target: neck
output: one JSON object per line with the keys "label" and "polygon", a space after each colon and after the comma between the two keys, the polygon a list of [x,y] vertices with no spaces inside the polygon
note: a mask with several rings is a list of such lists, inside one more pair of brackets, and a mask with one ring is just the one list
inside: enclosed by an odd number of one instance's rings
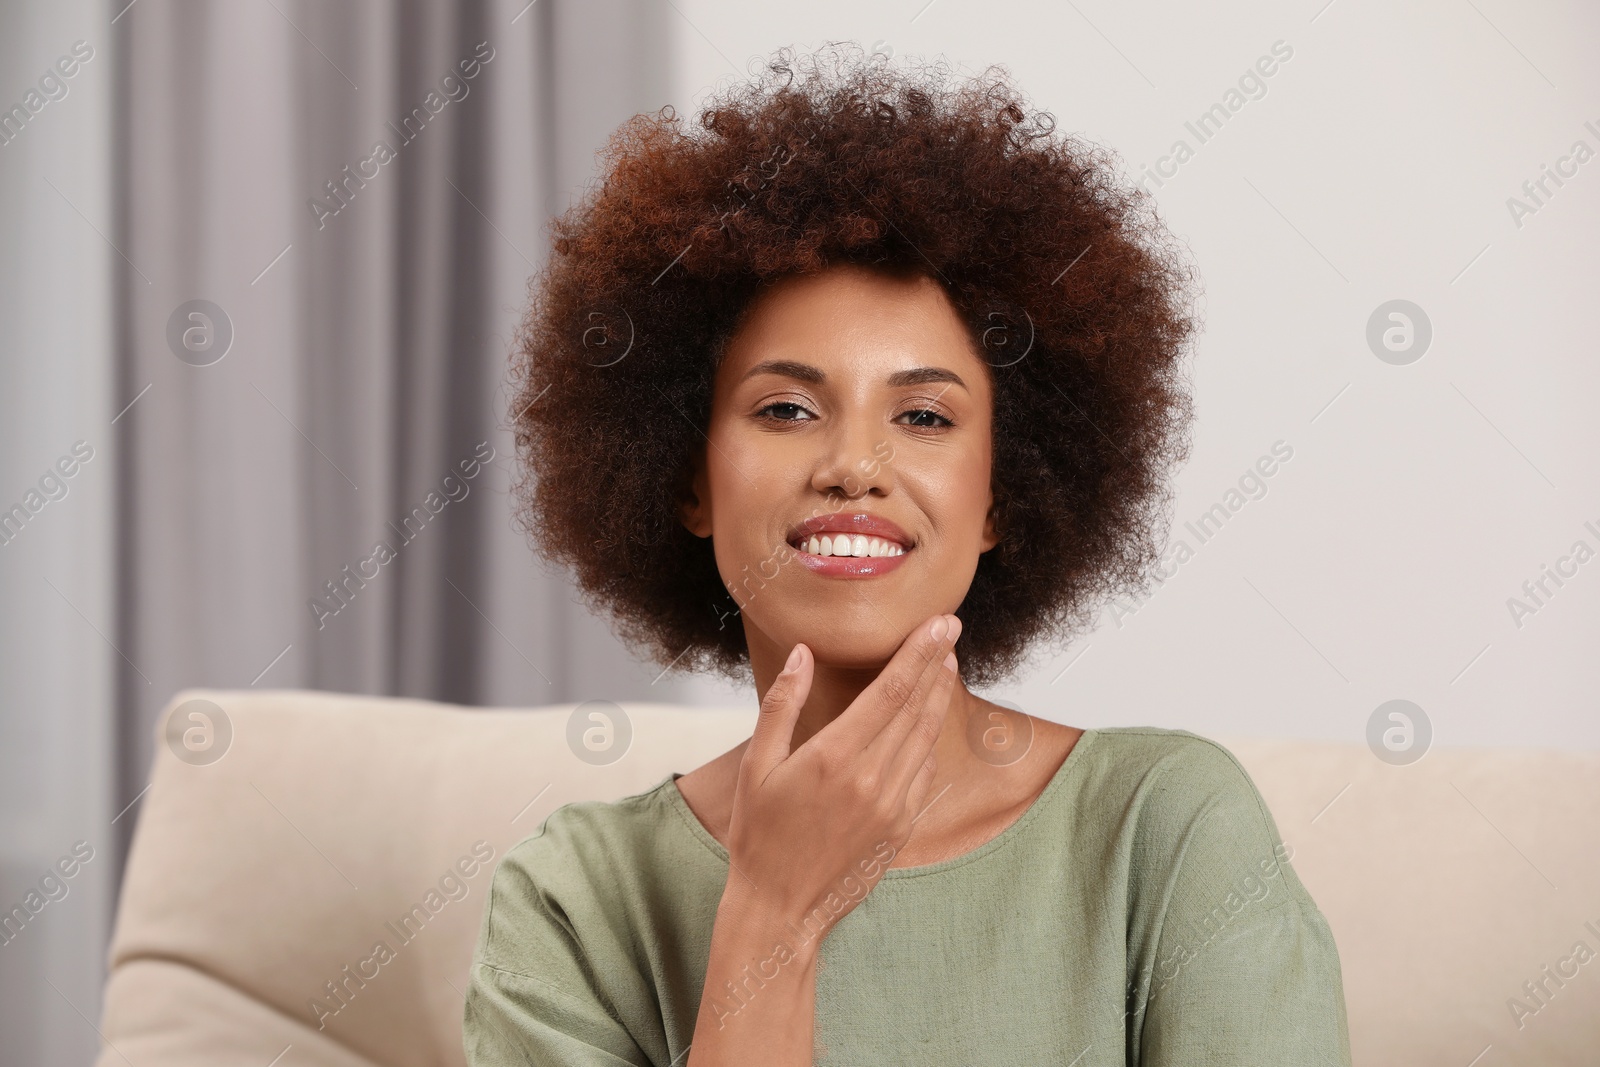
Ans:
{"label": "neck", "polygon": [[[864,668],[842,667],[815,660],[811,686],[804,706],[796,722],[790,744],[791,752],[795,751],[843,713],[881,673],[882,667]],[[946,781],[960,776],[969,762],[976,762],[967,745],[965,736],[968,719],[977,700],[958,676],[933,752],[940,764],[935,780]],[[789,650],[753,657],[752,666],[758,697],[764,696],[780,672]]]}

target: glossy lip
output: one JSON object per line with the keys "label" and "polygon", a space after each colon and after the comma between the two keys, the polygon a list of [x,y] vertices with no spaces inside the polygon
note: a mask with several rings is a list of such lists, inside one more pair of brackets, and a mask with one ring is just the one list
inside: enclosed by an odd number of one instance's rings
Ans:
{"label": "glossy lip", "polygon": [[816,516],[798,524],[790,530],[787,539],[790,545],[814,535],[833,533],[859,534],[895,542],[908,552],[914,547],[914,542],[900,527],[888,519],[866,513],[831,513],[826,515]]}
{"label": "glossy lip", "polygon": [[[790,547],[797,553],[795,558],[814,573],[823,576],[863,578],[889,573],[905,562],[915,547],[912,540],[899,526],[884,518],[864,513],[836,513],[807,519],[792,529],[789,538]],[[813,536],[834,533],[858,534],[898,543],[904,551],[900,555],[871,557],[833,556],[818,556],[795,547],[793,543]]]}
{"label": "glossy lip", "polygon": [[814,573],[824,576],[847,577],[870,577],[888,573],[902,565],[909,557],[909,551],[894,556],[862,557],[817,556],[801,550],[794,550],[797,554],[793,557]]}

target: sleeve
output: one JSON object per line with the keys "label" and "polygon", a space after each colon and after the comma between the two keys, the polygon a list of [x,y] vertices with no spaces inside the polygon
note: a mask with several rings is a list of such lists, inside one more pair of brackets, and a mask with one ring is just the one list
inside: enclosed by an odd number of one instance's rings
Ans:
{"label": "sleeve", "polygon": [[1351,1059],[1340,962],[1330,927],[1289,864],[1293,846],[1279,840],[1275,823],[1249,776],[1226,748],[1196,737],[1195,758],[1168,783],[1169,794],[1192,798],[1168,809],[1188,814],[1166,820],[1167,859],[1154,881],[1166,898],[1146,987],[1138,1046],[1140,1067],[1349,1067]]}
{"label": "sleeve", "polygon": [[492,879],[466,997],[463,1020],[464,1051],[469,1067],[652,1067],[620,1019],[596,976],[629,961],[593,959],[586,953],[573,927],[545,895],[530,872],[538,868],[525,849],[538,839],[531,839],[504,856]]}

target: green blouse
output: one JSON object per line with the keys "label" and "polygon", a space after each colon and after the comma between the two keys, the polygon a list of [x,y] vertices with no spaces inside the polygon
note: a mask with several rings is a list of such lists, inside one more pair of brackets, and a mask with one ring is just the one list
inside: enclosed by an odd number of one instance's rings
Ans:
{"label": "green blouse", "polygon": [[[863,901],[824,935],[816,984],[816,1064],[836,1067],[1111,1067],[1349,1067],[1350,1052],[1339,959],[1331,929],[1287,861],[1291,854],[1251,779],[1228,749],[1185,730],[1118,727],[1086,730],[1035,803],[999,835],[963,856],[924,866],[888,870]],[[728,872],[728,854],[693,815],[670,775],[651,790],[614,802],[575,802],[551,812],[537,832],[507,851],[492,878],[464,1012],[464,1047],[471,1067],[683,1067],[696,1023],[715,916]]]}

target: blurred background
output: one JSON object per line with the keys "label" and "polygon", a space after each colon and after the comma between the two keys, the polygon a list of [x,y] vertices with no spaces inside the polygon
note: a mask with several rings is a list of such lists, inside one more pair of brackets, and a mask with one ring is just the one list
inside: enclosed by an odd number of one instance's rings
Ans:
{"label": "blurred background", "polygon": [[[931,0],[752,5],[716,0],[442,0],[390,4],[301,0],[6,0],[0,19],[0,905],[10,910],[64,854],[90,852],[60,898],[0,947],[0,1058],[10,1064],[90,1061],[120,870],[148,778],[157,713],[181,687],[309,688],[515,707],[598,698],[754,707],[755,694],[637,660],[512,528],[502,373],[529,279],[546,255],[546,221],[584,192],[608,134],[631,114],[671,105],[690,121],[710,88],[746,77],[778,47],[850,39],[890,57],[944,55],[970,74],[999,62],[1063,130],[1114,149],[1200,265],[1206,294],[1193,371],[1198,423],[1177,491],[1166,580],[1144,603],[1107,604],[1098,629],[1066,647],[1041,648],[1015,684],[984,694],[1074,726],[1151,724],[1211,734],[1366,740],[1380,707],[1399,699],[1436,744],[1600,749],[1600,481],[1593,312],[1600,219],[1600,8],[1575,2],[1314,0],[1217,4]],[[404,546],[374,577],[351,576],[379,539]]]}

